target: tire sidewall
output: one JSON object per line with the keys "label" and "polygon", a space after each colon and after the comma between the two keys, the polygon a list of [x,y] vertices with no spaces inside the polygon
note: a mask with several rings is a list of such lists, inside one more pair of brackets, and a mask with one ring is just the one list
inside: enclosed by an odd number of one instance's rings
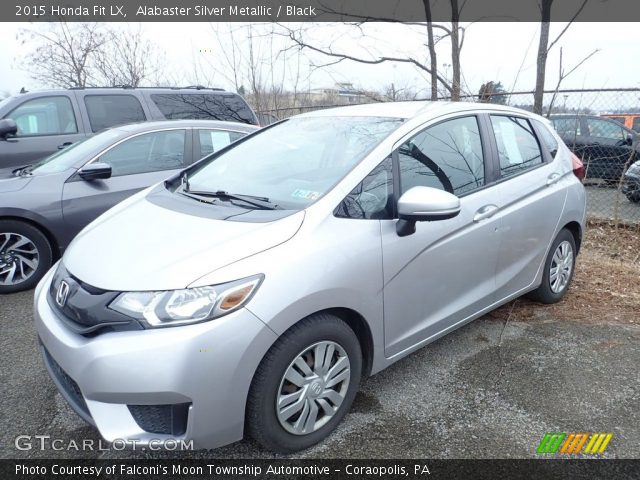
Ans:
{"label": "tire sidewall", "polygon": [[[303,327],[280,339],[276,347],[277,354],[272,357],[265,377],[258,380],[254,388],[261,390],[259,395],[263,400],[259,407],[258,419],[262,438],[267,441],[270,448],[285,453],[306,449],[322,440],[330,434],[342,420],[348,411],[359,388],[362,366],[362,356],[359,343],[353,331],[341,320],[331,316],[332,322],[325,319],[309,322]],[[351,373],[348,391],[339,409],[329,421],[317,431],[304,435],[295,435],[288,432],[281,426],[276,413],[276,401],[282,378],[287,368],[301,351],[320,341],[332,341],[340,345],[345,351],[349,358]]]}
{"label": "tire sidewall", "polygon": [[36,228],[23,222],[6,220],[0,220],[0,233],[14,233],[22,235],[30,240],[36,246],[39,256],[39,263],[37,268],[33,275],[27,280],[16,285],[0,285],[0,294],[17,292],[30,289],[36,286],[39,281],[51,266],[52,262],[52,252],[51,247],[46,237]]}

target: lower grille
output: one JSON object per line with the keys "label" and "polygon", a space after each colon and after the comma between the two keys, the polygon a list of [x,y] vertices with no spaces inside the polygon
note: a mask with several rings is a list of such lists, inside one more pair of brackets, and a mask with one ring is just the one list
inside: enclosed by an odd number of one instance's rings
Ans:
{"label": "lower grille", "polygon": [[49,353],[45,347],[41,344],[45,365],[51,377],[61,394],[79,416],[89,423],[94,424],[85,400],[78,385],[60,366]]}
{"label": "lower grille", "polygon": [[183,435],[186,431],[190,403],[183,403],[179,404],[151,405],[128,405],[129,410],[137,424],[146,432],[176,436]]}

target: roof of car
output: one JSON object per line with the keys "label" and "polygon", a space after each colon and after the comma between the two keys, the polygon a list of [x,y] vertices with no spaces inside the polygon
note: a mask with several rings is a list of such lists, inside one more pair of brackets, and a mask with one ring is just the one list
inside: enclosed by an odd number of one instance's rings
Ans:
{"label": "roof of car", "polygon": [[403,102],[393,102],[375,103],[347,106],[313,111],[299,115],[300,117],[331,116],[370,116],[400,118],[408,119],[429,112],[435,115],[443,115],[449,113],[474,110],[490,110],[506,112],[523,112],[522,110],[500,105],[486,103],[464,102],[436,101],[407,101]]}
{"label": "roof of car", "polygon": [[237,122],[206,120],[160,120],[158,121],[148,121],[128,124],[112,127],[122,132],[134,133],[143,132],[157,129],[168,128],[189,128],[187,127],[203,128],[222,129],[243,132],[252,132],[260,128],[253,125]]}

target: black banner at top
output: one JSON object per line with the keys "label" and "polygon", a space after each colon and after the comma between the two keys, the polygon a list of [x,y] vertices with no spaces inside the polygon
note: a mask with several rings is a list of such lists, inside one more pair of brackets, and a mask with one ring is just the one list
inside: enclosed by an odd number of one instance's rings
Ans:
{"label": "black banner at top", "polygon": [[[0,5],[0,22],[59,21],[140,22],[176,21],[213,22],[324,22],[347,21],[424,22],[426,18],[425,3],[429,1],[433,22],[447,22],[452,20],[452,3],[458,12],[457,21],[464,22],[491,21],[541,21],[540,0],[267,0],[51,0],[1,0]],[[586,22],[640,21],[640,2],[636,0],[543,0],[551,3],[551,21],[565,22],[572,20]]]}

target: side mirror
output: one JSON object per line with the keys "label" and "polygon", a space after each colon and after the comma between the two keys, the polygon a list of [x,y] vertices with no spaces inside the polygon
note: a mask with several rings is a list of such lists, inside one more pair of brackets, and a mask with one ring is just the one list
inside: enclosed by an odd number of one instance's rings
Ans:
{"label": "side mirror", "polygon": [[7,136],[16,134],[18,129],[15,120],[8,118],[0,120],[0,139],[6,139]]}
{"label": "side mirror", "polygon": [[448,192],[430,187],[418,186],[410,189],[402,195],[398,201],[398,210],[399,220],[396,227],[398,236],[406,236],[414,233],[416,221],[435,221],[449,219],[457,216],[460,212],[460,202],[459,198]]}
{"label": "side mirror", "polygon": [[78,170],[78,175],[83,179],[88,181],[102,179],[109,179],[112,175],[112,167],[108,164],[96,162],[85,166]]}

